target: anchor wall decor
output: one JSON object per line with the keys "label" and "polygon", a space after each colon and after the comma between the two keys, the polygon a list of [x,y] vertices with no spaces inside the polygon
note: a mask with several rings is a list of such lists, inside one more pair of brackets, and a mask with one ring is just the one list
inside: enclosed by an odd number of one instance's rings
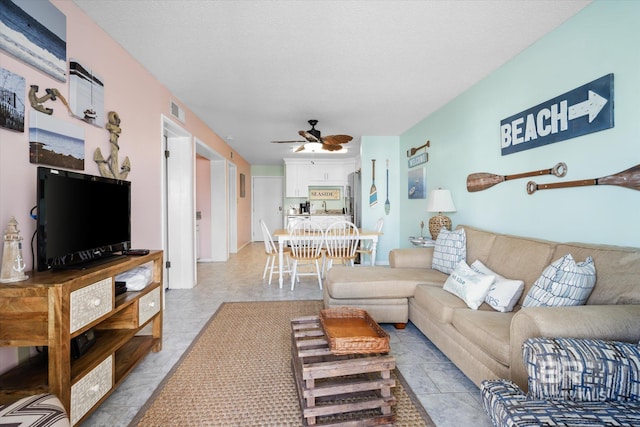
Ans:
{"label": "anchor wall decor", "polygon": [[105,127],[110,133],[111,152],[108,158],[105,160],[101,152],[100,148],[96,148],[94,155],[94,160],[98,165],[100,173],[104,177],[125,180],[131,169],[130,161],[128,157],[125,158],[121,167],[118,164],[118,154],[119,148],[118,139],[121,132],[120,123],[121,121],[117,112],[112,111],[108,113],[108,121]]}
{"label": "anchor wall decor", "polygon": [[58,89],[53,88],[49,88],[45,89],[46,94],[40,97],[36,94],[39,90],[39,85],[31,85],[29,91],[28,98],[32,107],[38,111],[48,115],[52,115],[54,109],[45,107],[41,104],[49,100],[55,101],[59,98],[60,100],[65,106],[70,114],[73,115],[73,114],[67,101],[62,95]]}

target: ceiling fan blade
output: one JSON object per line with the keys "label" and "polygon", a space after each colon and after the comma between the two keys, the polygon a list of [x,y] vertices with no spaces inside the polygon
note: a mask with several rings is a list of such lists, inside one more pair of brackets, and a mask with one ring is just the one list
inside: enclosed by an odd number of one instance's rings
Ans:
{"label": "ceiling fan blade", "polygon": [[341,145],[337,144],[328,144],[324,143],[322,147],[324,149],[322,150],[331,151],[338,151],[342,149],[343,148]]}
{"label": "ceiling fan blade", "polygon": [[325,144],[330,145],[340,145],[345,144],[352,140],[353,138],[352,136],[348,135],[330,135],[322,138],[322,142]]}
{"label": "ceiling fan blade", "polygon": [[296,140],[291,140],[287,141],[271,141],[271,143],[305,143],[308,141]]}
{"label": "ceiling fan blade", "polygon": [[305,146],[304,144],[302,145],[295,150],[294,152],[297,153],[305,150]]}
{"label": "ceiling fan blade", "polygon": [[301,131],[297,132],[309,142],[320,142],[318,138],[314,135],[310,133],[307,131]]}

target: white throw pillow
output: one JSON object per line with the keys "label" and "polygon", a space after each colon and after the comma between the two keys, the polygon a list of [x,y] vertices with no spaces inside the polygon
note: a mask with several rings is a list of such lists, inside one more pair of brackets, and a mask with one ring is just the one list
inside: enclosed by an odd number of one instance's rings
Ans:
{"label": "white throw pillow", "polygon": [[546,268],[529,291],[523,303],[523,307],[544,306],[572,306],[585,304],[596,283],[596,272],[592,257],[587,257],[584,262],[576,263],[570,253],[553,262]]}
{"label": "white throw pillow", "polygon": [[432,268],[447,274],[451,273],[460,261],[466,261],[466,235],[464,229],[454,231],[450,231],[442,227],[437,237],[433,253],[432,264]]}
{"label": "white throw pillow", "polygon": [[521,280],[508,279],[496,273],[484,265],[479,259],[469,266],[473,270],[482,274],[495,276],[495,281],[490,288],[485,300],[491,307],[500,312],[511,312],[519,299],[524,289],[524,282]]}
{"label": "white throw pillow", "polygon": [[495,280],[495,276],[478,273],[472,270],[464,261],[460,261],[444,284],[443,289],[455,295],[464,300],[467,305],[476,311],[484,301],[489,289]]}

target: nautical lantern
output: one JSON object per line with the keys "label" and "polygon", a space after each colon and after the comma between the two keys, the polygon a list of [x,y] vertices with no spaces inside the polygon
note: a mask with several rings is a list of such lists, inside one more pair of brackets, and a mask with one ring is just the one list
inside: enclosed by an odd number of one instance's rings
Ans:
{"label": "nautical lantern", "polygon": [[9,221],[7,229],[4,236],[4,242],[2,262],[2,267],[0,273],[0,283],[5,283],[22,281],[28,279],[28,276],[24,274],[25,266],[24,260],[22,256],[22,238],[18,229],[18,224],[14,216]]}

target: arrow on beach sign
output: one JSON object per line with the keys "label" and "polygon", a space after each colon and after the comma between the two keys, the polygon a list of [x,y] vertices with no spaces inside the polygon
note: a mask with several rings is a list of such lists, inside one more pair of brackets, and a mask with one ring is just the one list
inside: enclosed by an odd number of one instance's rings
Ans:
{"label": "arrow on beach sign", "polygon": [[502,155],[506,155],[611,128],[614,126],[613,105],[613,74],[609,74],[536,106],[502,120],[500,124],[500,131]]}

